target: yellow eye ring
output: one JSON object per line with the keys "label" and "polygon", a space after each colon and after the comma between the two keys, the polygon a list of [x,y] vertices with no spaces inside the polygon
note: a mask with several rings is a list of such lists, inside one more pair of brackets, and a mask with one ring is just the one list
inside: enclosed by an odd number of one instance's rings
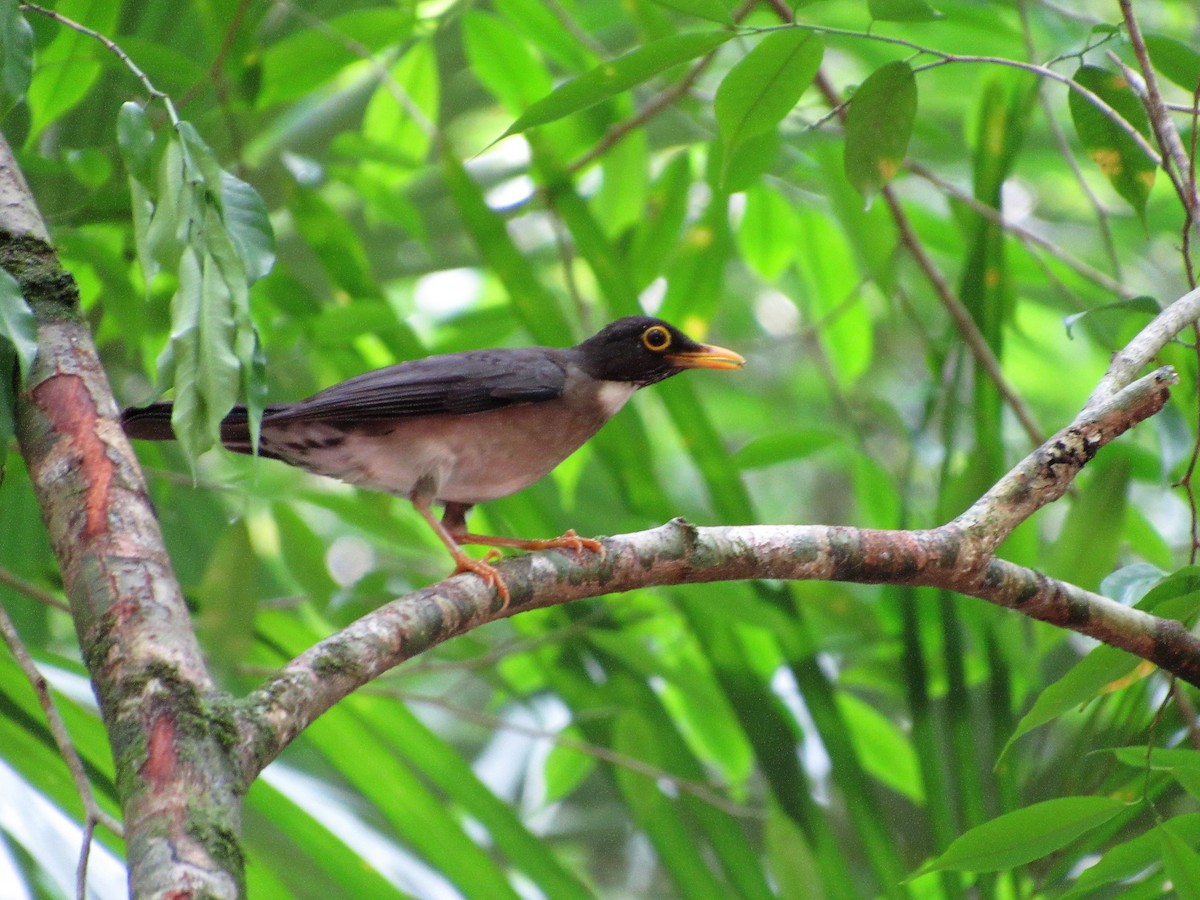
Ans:
{"label": "yellow eye ring", "polygon": [[653,325],[645,329],[642,335],[642,342],[645,348],[653,352],[661,352],[666,350],[671,345],[672,339],[671,335],[668,329],[661,325]]}

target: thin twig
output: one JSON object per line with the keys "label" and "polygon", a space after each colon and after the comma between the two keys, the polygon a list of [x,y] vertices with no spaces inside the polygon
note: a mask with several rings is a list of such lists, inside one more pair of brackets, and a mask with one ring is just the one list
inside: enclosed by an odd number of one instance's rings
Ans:
{"label": "thin twig", "polygon": [[64,722],[55,705],[48,684],[24,644],[14,624],[4,608],[0,605],[0,634],[13,657],[32,687],[45,716],[55,744],[70,774],[84,807],[86,817],[107,828],[120,837],[123,832],[121,823],[101,808],[96,800],[82,762],[72,742]]}
{"label": "thin twig", "polygon": [[0,567],[0,583],[38,602],[69,614],[70,610],[69,604],[54,594],[24,579],[7,569]]}
{"label": "thin twig", "polygon": [[[1049,130],[1061,157],[1071,171],[1081,191],[1093,210],[1104,247],[1117,281],[1122,278],[1120,260],[1112,233],[1107,209],[1092,189],[1077,161],[1049,98],[1038,83],[1037,93]],[[1036,52],[1026,0],[1022,0],[1018,8],[1026,51],[1031,60]]]}
{"label": "thin twig", "polygon": [[1122,283],[1071,254],[1051,241],[1020,225],[1005,218],[1001,212],[976,198],[918,162],[910,160],[905,162],[905,168],[919,177],[928,181],[956,200],[971,208],[974,212],[994,223],[1023,242],[1037,246],[1082,277],[1109,292],[1124,299],[1132,299],[1138,293],[1125,287]]}
{"label": "thin twig", "polygon": [[1188,175],[1190,163],[1178,131],[1165,106],[1149,54],[1130,0],[1118,0],[1130,42],[1138,61],[1144,88],[1144,100],[1153,131],[1164,156],[1164,168],[1169,172],[1168,160],[1174,164],[1175,172],[1173,179],[1185,208],[1194,222],[1200,206],[1200,199],[1193,188],[1188,190]]}
{"label": "thin twig", "polygon": [[951,64],[981,64],[1013,68],[1032,73],[1059,83],[1079,94],[1099,110],[1129,137],[1147,157],[1157,164],[1161,155],[1140,131],[1095,93],[1072,79],[1044,65],[997,56],[957,54],[930,48],[906,39],[879,34],[803,23],[778,26],[770,26],[756,30],[765,32],[782,30],[786,28],[799,28],[819,34],[870,40],[905,47],[919,53],[934,57],[935,61],[913,68],[916,73]]}
{"label": "thin twig", "polygon": [[156,88],[145,73],[118,44],[106,36],[57,12],[32,3],[20,3],[19,8],[24,11],[30,11],[51,19],[66,27],[97,41],[116,56],[140,82],[151,99],[161,101],[165,106],[172,125],[176,127],[180,124],[177,112],[168,94]]}
{"label": "thin twig", "polygon": [[[1044,439],[1043,432],[1023,400],[1005,377],[999,362],[968,309],[951,288],[943,274],[926,251],[890,185],[885,185],[880,192],[898,229],[900,240],[933,288],[982,371],[990,379],[1005,402],[1013,411],[1033,444],[1040,444]],[[823,72],[818,72],[814,82],[831,106],[839,106],[839,98]]]}

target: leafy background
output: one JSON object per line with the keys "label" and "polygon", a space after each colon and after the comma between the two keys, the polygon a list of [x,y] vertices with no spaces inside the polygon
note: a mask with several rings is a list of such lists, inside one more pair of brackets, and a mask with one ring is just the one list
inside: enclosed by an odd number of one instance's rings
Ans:
{"label": "leafy background", "polygon": [[[197,454],[238,394],[294,400],[356,373],[401,359],[480,346],[572,343],[618,315],[649,309],[694,335],[737,348],[750,361],[744,374],[690,373],[647,391],[548,479],[474,513],[473,528],[513,535],[628,532],[678,516],[700,523],[846,523],[877,528],[920,527],[945,521],[1047,434],[1071,419],[1110,356],[1161,306],[1188,290],[1182,212],[1135,142],[1065,84],[1085,62],[1080,81],[1148,133],[1110,57],[1133,63],[1116,3],[800,3],[795,17],[823,29],[783,29],[791,5],[720,0],[492,0],[492,3],[61,2],[54,9],[116,42],[170,102],[147,101],[147,87],[100,41],[10,2],[0,4],[1,123],[76,280],[119,400],[139,404],[174,382],[194,409],[182,425]],[[1185,897],[1200,884],[1200,762],[1191,694],[1114,650],[933,590],[761,582],[640,591],[517,616],[462,637],[401,668],[325,715],[270,768],[249,794],[244,825],[252,896],[1158,896],[1169,881]],[[444,577],[445,553],[407,503],[215,452],[191,462],[177,447],[139,446],[180,580],[194,605],[196,628],[218,676],[233,691],[387,598]],[[1195,348],[1181,344],[1163,355],[1184,377],[1163,414],[1103,451],[1071,495],[1012,536],[1000,555],[1118,598],[1186,618],[1196,609],[1190,474],[1196,423]],[[9,656],[0,657],[0,882],[18,885],[16,897],[73,893],[81,805],[30,688]],[[21,458],[10,443],[0,489],[0,597],[53,688],[101,803],[115,813],[112,764]],[[1135,5],[1169,99],[1185,108],[1200,77],[1194,6],[1183,1]],[[1021,417],[968,352],[926,258],[997,356]],[[101,829],[90,864],[93,896],[121,896],[120,841]],[[33,52],[33,81],[20,84],[21,61]]]}

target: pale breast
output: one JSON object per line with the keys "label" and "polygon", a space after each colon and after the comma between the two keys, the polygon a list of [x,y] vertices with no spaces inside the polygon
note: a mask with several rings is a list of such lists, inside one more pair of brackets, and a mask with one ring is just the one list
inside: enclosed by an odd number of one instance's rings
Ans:
{"label": "pale breast", "polygon": [[627,401],[636,387],[621,382],[597,382],[572,374],[560,399],[512,406],[468,415],[437,415],[388,421],[373,421],[354,426],[322,422],[291,422],[263,428],[264,446],[287,461],[309,471],[367,488],[410,497],[419,482],[435,485],[435,499],[474,504],[515,493],[543,477],[592,436]]}

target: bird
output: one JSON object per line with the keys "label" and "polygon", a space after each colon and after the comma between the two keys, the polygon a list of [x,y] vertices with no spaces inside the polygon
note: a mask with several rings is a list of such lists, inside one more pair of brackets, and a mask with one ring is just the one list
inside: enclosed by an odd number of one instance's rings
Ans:
{"label": "bird", "polygon": [[[261,418],[259,445],[253,445],[247,408],[236,405],[220,424],[221,444],[230,451],[280,460],[305,471],[409,499],[449,552],[456,566],[453,574],[473,572],[496,591],[504,610],[511,599],[507,585],[490,561],[501,555],[494,548],[483,561],[467,556],[460,545],[475,544],[532,551],[554,549],[603,553],[601,543],[569,531],[554,539],[534,540],[475,534],[467,530],[466,515],[474,505],[514,494],[542,478],[594,435],[638,390],[690,369],[734,370],[744,367],[745,359],[734,351],[694,340],[674,326],[650,315],[619,318],[576,346],[484,349],[437,355],[398,363],[342,381],[298,402],[266,405]],[[129,438],[157,441],[174,439],[170,401],[124,409],[121,422]],[[445,507],[440,522],[433,511],[435,502]]]}

